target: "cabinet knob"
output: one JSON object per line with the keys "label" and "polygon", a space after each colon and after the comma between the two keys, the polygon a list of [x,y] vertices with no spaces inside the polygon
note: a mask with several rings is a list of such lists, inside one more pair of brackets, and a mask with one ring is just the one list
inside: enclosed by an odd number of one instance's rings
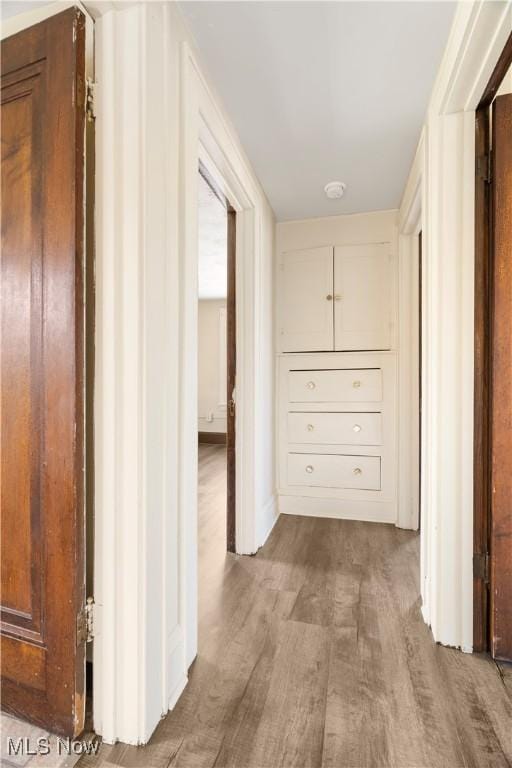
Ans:
{"label": "cabinet knob", "polygon": [[314,430],[314,425],[310,423],[307,426],[307,430],[311,432],[312,431]]}
{"label": "cabinet knob", "polygon": [[314,381],[309,381],[306,385],[307,388],[311,390],[315,389],[316,386]]}
{"label": "cabinet knob", "polygon": [[311,465],[307,465],[305,469],[307,473],[313,473],[314,469],[315,468]]}
{"label": "cabinet knob", "polygon": [[357,476],[362,474],[362,469],[358,467],[357,467],[353,469],[353,474]]}
{"label": "cabinet knob", "polygon": [[357,433],[361,431],[361,426],[357,424],[356,423],[353,427],[353,431]]}
{"label": "cabinet knob", "polygon": [[332,301],[333,297],[331,294],[329,294],[326,296],[326,300],[328,301]]}
{"label": "cabinet knob", "polygon": [[355,380],[354,382],[353,380],[353,385],[351,385],[355,388],[360,388],[361,386],[361,381],[357,380]]}

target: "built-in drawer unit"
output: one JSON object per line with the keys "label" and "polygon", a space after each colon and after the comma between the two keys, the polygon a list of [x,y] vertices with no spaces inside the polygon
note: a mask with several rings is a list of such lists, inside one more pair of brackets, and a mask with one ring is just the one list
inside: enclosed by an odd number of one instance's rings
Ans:
{"label": "built-in drawer unit", "polygon": [[377,446],[382,443],[382,416],[380,412],[305,412],[288,412],[287,417],[287,437],[289,443],[299,443],[325,445],[336,444],[355,445],[372,445]]}
{"label": "built-in drawer unit", "polygon": [[292,486],[315,486],[327,488],[369,490],[379,491],[381,487],[381,456],[340,455],[320,454],[288,453],[288,484]]}
{"label": "built-in drawer unit", "polygon": [[325,369],[323,370],[289,370],[288,375],[288,393],[289,401],[305,403],[336,402],[381,402],[383,397],[382,374],[381,369]]}
{"label": "built-in drawer unit", "polygon": [[391,352],[326,353],[284,354],[279,356],[278,447],[278,461],[277,474],[280,512],[380,522],[395,522],[397,513],[396,427],[397,369],[396,353]]}

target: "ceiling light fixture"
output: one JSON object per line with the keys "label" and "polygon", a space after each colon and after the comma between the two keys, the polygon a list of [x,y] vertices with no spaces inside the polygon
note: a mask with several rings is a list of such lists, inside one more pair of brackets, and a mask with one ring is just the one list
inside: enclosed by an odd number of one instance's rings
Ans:
{"label": "ceiling light fixture", "polygon": [[343,195],[345,191],[346,187],[346,183],[339,181],[332,181],[325,185],[324,189],[326,196],[330,199],[340,199]]}

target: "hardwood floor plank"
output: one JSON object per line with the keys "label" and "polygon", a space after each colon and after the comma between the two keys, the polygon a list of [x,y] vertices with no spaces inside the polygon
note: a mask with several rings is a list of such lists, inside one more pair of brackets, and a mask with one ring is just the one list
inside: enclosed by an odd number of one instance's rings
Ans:
{"label": "hardwood floor plank", "polygon": [[325,708],[325,690],[328,672],[329,642],[329,629],[323,626],[287,620],[281,627],[276,656],[264,709],[250,752],[246,754],[244,765],[259,768],[263,766],[300,766],[307,768],[321,763]]}
{"label": "hardwood floor plank", "polygon": [[163,719],[146,747],[103,746],[98,757],[82,757],[80,768],[280,768],[502,768],[512,765],[512,703],[509,673],[484,656],[472,655],[437,645],[422,618],[419,591],[419,535],[388,525],[287,516],[281,516],[265,546],[253,558],[226,554],[225,521],[225,447],[213,445],[199,448],[199,576],[200,592],[199,655],[190,670],[188,685],[173,711]]}
{"label": "hardwood floor plank", "polygon": [[336,571],[336,547],[338,543],[337,526],[338,520],[320,519],[315,527],[315,535],[308,538],[308,545],[303,554],[302,564],[303,574],[302,582],[292,614],[291,619],[297,621],[327,626],[331,625],[333,620]]}

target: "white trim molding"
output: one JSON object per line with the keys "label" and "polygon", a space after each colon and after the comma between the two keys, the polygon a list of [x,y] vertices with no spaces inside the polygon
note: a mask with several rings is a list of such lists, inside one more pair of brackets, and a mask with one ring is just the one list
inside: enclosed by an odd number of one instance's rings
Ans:
{"label": "white trim molding", "polygon": [[473,457],[474,237],[474,149],[475,109],[512,28],[512,2],[483,2],[479,1],[458,4],[449,39],[430,102],[423,138],[424,148],[416,158],[401,208],[401,231],[405,231],[417,187],[421,184],[424,280],[423,293],[423,347],[422,496],[422,589],[424,618],[431,625],[435,641],[471,652],[473,643],[472,622]]}
{"label": "white trim molding", "polygon": [[[100,621],[94,649],[94,726],[106,742],[146,743],[162,716],[175,704],[186,685],[189,667],[197,652],[197,250],[198,162],[201,157],[237,212],[237,552],[253,554],[262,543],[275,517],[272,463],[271,411],[263,405],[272,401],[272,356],[271,287],[273,236],[273,215],[232,130],[204,78],[175,3],[108,3],[96,19],[97,141],[96,186],[97,227],[96,268],[96,385],[95,594]],[[265,359],[271,363],[264,379]]]}
{"label": "white trim molding", "polygon": [[398,224],[399,296],[399,356],[398,385],[399,389],[398,408],[399,453],[398,464],[398,504],[397,527],[417,530],[419,525],[419,485],[420,481],[419,424],[419,277],[419,234],[423,231],[422,200],[424,195],[422,170],[425,156],[424,132],[422,132],[401,207]]}

